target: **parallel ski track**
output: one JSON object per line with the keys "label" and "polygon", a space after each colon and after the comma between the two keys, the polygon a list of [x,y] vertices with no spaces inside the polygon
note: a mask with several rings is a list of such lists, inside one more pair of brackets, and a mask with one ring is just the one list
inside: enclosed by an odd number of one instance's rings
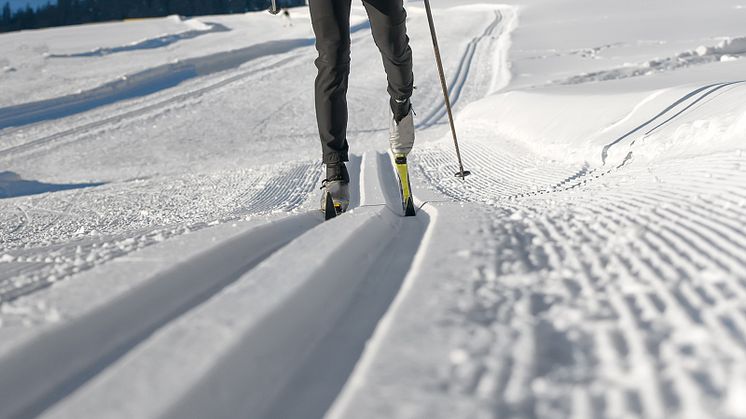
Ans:
{"label": "parallel ski track", "polygon": [[[81,272],[178,235],[208,227],[211,222],[196,222],[186,226],[172,225],[158,226],[85,240],[73,240],[66,243],[8,252],[21,259],[0,271],[0,302],[7,302],[28,295]],[[223,222],[250,216],[258,216],[295,211],[303,206],[316,189],[321,173],[321,166],[315,162],[288,165],[287,170],[270,177],[258,177],[253,184],[236,186],[245,188],[245,192],[239,194],[230,202],[225,205]],[[71,200],[65,212],[69,212],[73,201]]]}
{"label": "parallel ski track", "polygon": [[218,292],[284,244],[321,222],[320,214],[309,213],[292,216],[258,227],[218,245],[196,257],[148,280],[109,303],[81,317],[51,329],[7,355],[0,362],[0,417],[33,417],[76,388],[107,365],[166,323]]}
{"label": "parallel ski track", "polygon": [[[493,35],[499,27],[503,17],[500,11],[495,11],[495,16],[485,29],[482,34],[472,39],[468,44],[464,52],[459,61],[459,64],[455,72],[451,77],[451,81],[448,86],[449,92],[449,98],[453,107],[458,103],[468,78],[475,57],[475,53],[478,47],[483,40]],[[446,116],[445,102],[441,99],[436,102],[437,104],[429,112],[419,119],[417,125],[417,129],[425,129],[437,124]]]}
{"label": "parallel ski track", "polygon": [[[30,151],[49,144],[112,124],[118,123],[128,119],[132,119],[186,100],[203,95],[211,91],[216,90],[232,83],[251,77],[257,77],[271,71],[276,71],[278,66],[284,66],[300,60],[300,56],[296,55],[284,58],[276,62],[246,71],[206,86],[170,97],[162,100],[115,115],[84,124],[21,144],[0,150],[0,158],[19,154]],[[23,127],[8,133],[27,128]]]}
{"label": "parallel ski track", "polygon": [[[272,412],[295,414],[287,409],[302,409],[304,418],[321,417],[339,392],[377,322],[397,292],[427,225],[427,216],[406,219],[399,214],[398,191],[387,155],[369,154],[363,159],[361,181],[365,183],[363,205],[339,218],[315,227],[321,218],[321,213],[298,214],[248,231],[150,279],[104,307],[53,328],[0,360],[0,417],[32,417],[46,410],[50,417],[97,413],[75,410],[88,394],[98,398],[99,385],[118,378],[122,367],[106,369],[158,329],[164,329],[156,336],[204,332],[203,328],[189,331],[190,318],[205,313],[234,318],[243,316],[253,326],[242,329],[243,338],[225,347],[223,356],[211,360],[209,370],[165,396],[174,401],[165,417],[234,417],[237,408],[249,404],[258,417],[274,417]],[[266,297],[248,295],[257,305],[231,307],[229,302],[243,286],[220,298],[220,291],[232,282],[247,283],[269,280],[263,265],[289,268],[286,280],[276,271],[270,277],[293,283],[298,268],[307,282],[296,283],[308,292],[285,293],[285,304],[258,303]],[[265,370],[266,362],[258,361],[264,344],[289,368]],[[286,254],[304,254],[308,266],[294,268],[285,264]],[[307,247],[309,243],[333,243],[344,257],[331,263],[328,246]],[[293,395],[300,403],[291,407],[281,403],[283,391]],[[141,356],[147,361],[147,349],[123,365],[136,365]],[[300,169],[287,172],[288,177],[308,176]],[[263,210],[269,204],[259,199],[252,210]],[[197,309],[212,294],[217,301]],[[264,373],[275,374],[274,379],[257,381]],[[213,392],[217,390],[224,399],[216,405]],[[203,276],[212,273],[216,281],[204,281]],[[106,377],[85,385],[99,374]],[[370,240],[355,240],[362,234]],[[345,268],[345,260],[356,265]],[[127,401],[137,409],[137,401]],[[106,397],[119,396],[105,391]],[[168,384],[159,390],[172,390]],[[302,344],[293,340],[301,335]],[[159,346],[157,339],[148,346]]]}
{"label": "parallel ski track", "polygon": [[731,89],[743,86],[746,80],[737,80],[739,81],[720,82],[700,87],[688,93],[671,104],[650,119],[618,138],[604,146],[601,153],[601,159],[605,164],[609,155],[609,150],[626,139],[630,139],[630,145],[634,144],[635,140],[634,134],[639,132],[646,136],[664,126],[685,113],[701,102],[709,96],[725,89]]}
{"label": "parallel ski track", "polygon": [[[190,308],[182,306],[170,313],[162,312],[161,316],[162,320],[152,319],[156,323],[146,322],[122,336],[127,342],[120,348],[102,347],[96,349],[100,351],[98,359],[92,365],[90,360],[96,359],[95,354],[83,365],[73,365],[47,352],[38,359],[59,360],[59,368],[50,367],[44,374],[27,374],[17,369],[26,379],[31,376],[46,377],[45,383],[35,383],[29,386],[31,390],[11,403],[3,403],[7,412],[18,407],[17,413],[22,415],[38,413],[66,395],[118,357],[128,348],[135,345],[149,333],[143,330],[153,330],[180,312]],[[14,156],[52,144],[76,140],[77,136],[105,126],[141,116],[220,88],[237,81],[260,74],[276,67],[276,64],[249,70],[212,84],[153,103],[144,102],[145,106],[138,106],[133,109],[112,117],[102,119],[0,151],[0,157]],[[302,204],[297,196],[285,200],[276,193],[268,194],[265,189],[251,196],[248,200],[247,207],[242,213],[255,213],[262,214],[275,211],[280,207],[292,207]],[[21,284],[16,281],[2,297],[2,301],[8,301],[31,293],[50,285],[49,276],[43,273],[33,277],[32,283]],[[148,236],[160,235],[163,231],[157,230],[132,232],[108,238],[104,241],[138,241],[136,246],[111,255],[112,260],[155,242],[142,239]],[[58,248],[59,258],[73,258],[75,254],[97,247],[97,243],[72,243]],[[15,274],[37,273],[49,264],[32,255],[27,255],[25,260],[31,261],[19,268]],[[267,188],[279,185],[297,184],[286,180],[313,179],[312,170],[305,172],[295,170],[290,173],[283,174],[284,182],[268,181]],[[312,397],[308,402],[310,409],[316,409],[319,415],[323,414],[323,406],[333,400],[334,392],[327,391],[326,398],[333,397],[329,400],[316,400]],[[72,267],[69,272],[57,272],[56,281],[95,266],[91,265]],[[35,348],[42,352],[43,347],[55,348],[60,346],[43,344],[43,337],[35,344],[24,348],[24,352]],[[3,394],[12,394],[16,392],[21,381],[16,378],[14,386],[1,386],[13,391],[2,391]],[[289,65],[296,61],[291,57],[278,61],[283,65]],[[341,385],[337,378],[331,378],[330,389]],[[18,275],[7,275],[6,285],[18,279]],[[31,365],[27,362],[13,364],[13,369]],[[293,380],[303,380],[303,373],[298,373],[302,375],[289,380],[286,385],[292,385]],[[81,346],[78,360],[82,362],[85,352]],[[348,359],[347,367],[351,369],[355,356]],[[77,330],[83,329],[78,321],[72,327]],[[0,368],[9,367],[8,363],[0,362]],[[190,226],[185,231],[206,226]],[[388,212],[383,206],[375,211]],[[13,374],[3,374],[4,377],[18,377]],[[277,409],[281,406],[267,406],[268,409]],[[404,253],[405,259],[411,257],[411,253]],[[394,284],[400,274],[393,275]],[[184,297],[188,291],[180,291]],[[357,335],[364,341],[365,335]],[[411,237],[416,241],[417,233]],[[376,325],[374,320],[369,327]],[[34,357],[23,357],[28,360]],[[49,249],[44,249],[40,255]],[[382,306],[385,310],[385,300]]]}
{"label": "parallel ski track", "polygon": [[[452,155],[450,150],[451,144],[439,143],[418,149],[415,159],[423,176],[443,194],[459,199],[470,200],[477,196],[483,196],[482,201],[490,203],[503,199],[513,200],[551,194],[584,186],[593,181],[601,179],[625,166],[633,155],[632,147],[639,138],[632,135],[638,132],[643,138],[684,114],[710,95],[722,89],[743,86],[744,81],[733,81],[716,83],[698,88],[674,102],[652,118],[603,147],[601,155],[604,166],[591,169],[588,164],[573,166],[539,158],[528,158],[533,154],[528,149],[522,152],[497,150],[494,145],[476,142],[465,142],[462,146],[462,155],[472,171],[478,174],[484,174],[489,176],[475,176],[464,184],[455,181],[445,182],[440,179],[450,179]],[[612,163],[608,161],[610,149],[626,139],[629,143],[626,151],[626,157],[620,161]],[[514,145],[514,149],[522,149],[520,145]],[[501,179],[497,183],[494,179]]]}
{"label": "parallel ski track", "polygon": [[[293,53],[280,59],[267,64],[260,63],[254,66],[237,70],[229,70],[220,74],[229,76],[215,82],[210,83],[216,76],[207,76],[207,85],[181,93],[179,93],[179,87],[172,89],[175,95],[162,99],[160,94],[153,95],[155,102],[146,98],[141,105],[137,105],[132,109],[110,117],[106,117],[14,146],[0,150],[0,158],[22,154],[53,143],[76,141],[79,135],[110,125],[119,123],[168,108],[174,105],[206,94],[220,89],[237,82],[242,82],[268,74],[307,61],[316,51],[309,47],[307,52],[301,53]],[[21,128],[11,129],[0,132],[5,135],[28,129],[26,126]],[[352,43],[357,43],[370,34],[353,35]],[[234,76],[228,74],[238,71]],[[367,25],[358,25],[363,29]],[[39,124],[31,124],[32,128]],[[98,112],[93,110],[88,113]]]}

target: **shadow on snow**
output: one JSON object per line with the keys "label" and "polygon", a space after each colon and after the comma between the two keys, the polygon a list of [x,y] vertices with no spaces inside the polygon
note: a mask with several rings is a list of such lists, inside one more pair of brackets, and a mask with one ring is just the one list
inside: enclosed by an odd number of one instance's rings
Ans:
{"label": "shadow on snow", "polygon": [[40,194],[42,193],[84,188],[99,186],[105,183],[88,183],[66,184],[58,184],[46,183],[30,180],[24,180],[16,173],[8,171],[0,172],[0,199]]}

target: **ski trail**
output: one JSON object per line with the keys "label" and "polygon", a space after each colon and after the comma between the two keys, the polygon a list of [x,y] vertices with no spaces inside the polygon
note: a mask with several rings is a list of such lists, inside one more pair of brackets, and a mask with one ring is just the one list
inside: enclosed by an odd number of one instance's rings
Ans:
{"label": "ski trail", "polygon": [[[500,11],[494,11],[495,17],[487,26],[481,35],[474,38],[468,43],[466,48],[459,61],[459,64],[455,72],[452,76],[448,88],[451,104],[455,106],[459,99],[468,78],[475,57],[475,53],[478,47],[483,40],[491,36],[499,27],[503,17]],[[432,109],[426,114],[420,118],[416,125],[416,129],[426,129],[438,123],[445,117],[446,113],[445,103],[441,98]]]}
{"label": "ski trail", "polygon": [[[173,63],[165,64],[137,72],[81,93],[2,108],[0,108],[0,129],[15,127],[67,117],[103,106],[138,97],[145,96],[175,87],[188,80],[236,68],[247,62],[268,56],[286,54],[298,49],[313,46],[314,40],[310,38],[269,41],[235,50],[220,52],[203,57],[189,58]],[[296,59],[301,55],[295,54]]]}
{"label": "ski trail", "polygon": [[[126,106],[120,106],[112,111],[106,111],[92,121],[83,120],[81,125],[28,141],[24,139],[23,143],[0,149],[0,158],[31,152],[43,146],[71,143],[80,140],[93,131],[151,114],[161,113],[177,105],[237,83],[260,78],[280,70],[309,61],[316,54],[315,50],[306,48],[299,51],[261,56],[244,65],[232,69],[218,68],[209,68],[212,60],[229,62],[241,59],[242,51],[230,51],[203,58],[204,64],[210,70],[205,74],[201,74],[194,85],[185,83],[173,88],[151,93],[143,97],[141,102],[131,99],[123,103],[134,102],[130,109],[123,110]],[[365,38],[364,29],[370,29],[367,21],[354,25],[351,31],[353,45]],[[25,130],[28,126],[4,128],[3,135],[9,135],[19,131]],[[14,111],[9,117],[31,118],[32,116]],[[39,112],[50,112],[44,105],[47,101],[41,101]],[[82,95],[84,101],[91,101],[86,95]],[[85,114],[96,112],[94,107]],[[158,71],[149,70],[158,77]],[[107,93],[110,89],[98,88]],[[153,84],[145,77],[147,83]],[[126,82],[123,88],[127,88]]]}
{"label": "ski trail", "polygon": [[[261,76],[271,71],[277,71],[278,67],[283,67],[300,61],[302,55],[293,55],[256,68],[252,68],[216,82],[163,99],[148,103],[123,112],[118,112],[113,116],[105,116],[92,122],[84,123],[78,126],[0,150],[0,157],[5,157],[31,151],[46,145],[59,143],[64,140],[75,141],[74,136],[107,126],[136,118],[203,95],[242,80]],[[4,133],[9,134],[13,132],[11,128]]]}
{"label": "ski trail", "polygon": [[[252,412],[252,417],[322,417],[344,384],[374,328],[396,294],[413,258],[428,223],[428,217],[406,218],[400,216],[400,202],[385,201],[390,189],[397,188],[388,156],[368,153],[361,159],[361,206],[331,221],[321,224],[295,239],[237,280],[234,284],[205,303],[168,324],[155,335],[47,412],[46,417],[106,416],[111,417],[235,417],[237,412]],[[191,348],[179,356],[163,359],[162,352],[174,346]],[[291,397],[297,402],[290,406],[284,401]],[[294,264],[286,263],[292,254]],[[99,411],[113,406],[118,409]]]}
{"label": "ski trail", "polygon": [[195,19],[190,26],[190,21],[186,21],[188,26],[196,27],[198,28],[174,34],[168,34],[135,42],[130,44],[111,47],[97,48],[89,51],[73,53],[57,53],[49,54],[48,58],[65,58],[96,57],[128,52],[142,50],[163,48],[178,42],[195,38],[213,33],[226,32],[232,31],[231,29],[217,22],[201,22]]}
{"label": "ski trail", "polygon": [[644,135],[647,135],[676,118],[712,94],[724,88],[731,86],[739,85],[746,83],[743,79],[738,81],[722,82],[714,83],[700,87],[686,94],[671,104],[654,116],[640,125],[634,128],[623,135],[604,146],[601,153],[601,161],[605,164],[609,154],[609,150],[627,138],[650,125],[661,118],[674,111],[681,106],[682,108],[666,119],[645,132]]}
{"label": "ski trail", "polygon": [[[420,212],[417,219],[412,218],[398,219],[401,223],[386,248],[373,265],[346,308],[335,323],[327,326],[329,330],[312,352],[308,354],[302,366],[294,372],[293,376],[264,416],[268,418],[322,418],[342,389],[367,345],[368,340],[400,290],[401,285],[413,262],[429,222],[429,214]],[[383,203],[398,214],[401,210],[398,188],[390,158],[386,153],[366,153],[363,158],[363,167],[361,172],[366,174],[367,178],[378,177],[362,184],[367,198],[365,206],[379,206]]]}
{"label": "ski trail", "polygon": [[278,248],[320,222],[321,215],[314,213],[293,216],[260,226],[218,245],[194,258],[142,283],[110,303],[79,318],[56,327],[11,352],[0,360],[0,417],[29,417],[37,415],[57,401],[63,398],[162,326],[221,290]]}
{"label": "ski trail", "polygon": [[[437,212],[434,208],[418,209],[417,217],[427,217],[428,224],[418,243],[419,249],[411,262],[411,267],[402,281],[401,288],[391,303],[389,308],[382,317],[366,345],[360,359],[351,372],[345,386],[343,387],[324,417],[326,419],[335,419],[347,417],[345,412],[350,409],[350,405],[356,393],[364,387],[365,379],[369,372],[384,340],[401,310],[401,306],[407,298],[415,280],[422,268],[427,250],[431,246],[433,232],[437,227]],[[384,163],[378,167],[385,167]],[[290,417],[304,417],[298,415]]]}

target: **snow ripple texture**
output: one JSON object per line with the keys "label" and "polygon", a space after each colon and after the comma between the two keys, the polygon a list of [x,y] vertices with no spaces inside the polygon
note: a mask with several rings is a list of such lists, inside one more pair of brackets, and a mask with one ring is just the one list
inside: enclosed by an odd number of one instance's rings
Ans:
{"label": "snow ripple texture", "polygon": [[[290,163],[283,169],[253,169],[222,173],[181,176],[174,178],[152,178],[52,194],[35,195],[3,203],[0,241],[5,251],[0,262],[0,302],[7,302],[45,287],[70,276],[169,238],[223,222],[250,217],[264,216],[296,210],[304,206],[314,192],[321,174],[319,161]],[[87,199],[80,199],[84,193]]]}
{"label": "snow ripple texture", "polygon": [[448,144],[438,143],[417,152],[419,172],[433,188],[457,201],[484,203],[489,215],[477,215],[483,225],[474,241],[488,243],[476,251],[490,261],[476,268],[473,276],[454,290],[459,300],[453,310],[461,313],[462,324],[452,347],[450,368],[439,384],[445,392],[478,401],[487,417],[741,417],[746,380],[746,186],[746,157],[741,150],[660,160],[652,164],[637,164],[633,159],[618,167],[591,168],[552,161],[522,150],[518,144],[475,142],[464,145],[464,156],[474,174],[464,182],[454,179]]}

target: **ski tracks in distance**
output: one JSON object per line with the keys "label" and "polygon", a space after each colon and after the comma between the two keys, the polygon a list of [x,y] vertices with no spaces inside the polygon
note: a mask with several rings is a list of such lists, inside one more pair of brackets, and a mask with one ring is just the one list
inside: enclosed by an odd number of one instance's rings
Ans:
{"label": "ski tracks in distance", "polygon": [[[493,19],[487,26],[481,35],[475,37],[467,44],[466,48],[459,61],[458,66],[455,71],[451,76],[451,80],[448,86],[449,96],[450,100],[453,106],[458,102],[461,96],[468,79],[472,65],[475,59],[475,54],[479,46],[483,40],[494,35],[501,26],[504,16],[502,10],[495,10]],[[445,101],[441,98],[436,101],[436,105],[427,113],[422,116],[417,123],[417,129],[427,129],[440,122],[446,115]]]}
{"label": "ski tracks in distance", "polygon": [[[100,94],[81,94],[28,104],[19,105],[20,109],[28,106],[29,112],[5,110],[11,119],[17,113],[21,118],[32,119],[35,113],[53,115],[56,108],[70,106],[67,102],[79,100],[85,103],[91,102],[89,108],[66,116],[81,121],[77,126],[35,138],[27,133],[46,123],[48,119],[42,118],[28,125],[12,126],[0,131],[4,135],[11,136],[17,133],[22,142],[0,150],[0,158],[8,158],[34,151],[42,147],[79,141],[113,125],[150,115],[158,115],[174,107],[236,83],[254,80],[311,60],[315,52],[312,39],[274,41],[278,44],[286,43],[289,47],[288,51],[262,47],[258,53],[247,53],[247,49],[222,52],[195,59],[205,69],[172,86],[168,84],[147,94],[130,97],[107,85],[133,90],[143,90],[135,84],[135,89],[128,86],[128,81],[112,82],[91,90]],[[152,73],[157,78],[178,78],[178,72],[167,64],[159,68],[144,70],[143,83],[147,85],[155,84],[148,75]],[[351,28],[354,44],[365,38],[361,32],[370,27],[367,21]],[[296,52],[299,47],[303,52]],[[180,63],[175,68],[184,66]]]}

